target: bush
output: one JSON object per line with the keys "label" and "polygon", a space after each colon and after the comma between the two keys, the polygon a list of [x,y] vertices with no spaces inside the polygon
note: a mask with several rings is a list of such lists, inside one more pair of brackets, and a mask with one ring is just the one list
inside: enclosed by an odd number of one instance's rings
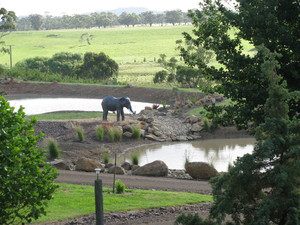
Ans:
{"label": "bush", "polygon": [[138,154],[132,154],[131,156],[132,164],[134,165],[138,165],[139,163],[139,158]]}
{"label": "bush", "polygon": [[118,129],[119,128],[114,128],[114,133],[116,142],[117,141],[121,141],[122,139],[123,134],[122,130]]}
{"label": "bush", "polygon": [[133,126],[132,129],[132,137],[135,138],[140,138],[141,134],[141,129],[139,127],[135,126]]}
{"label": "bush", "polygon": [[61,151],[59,147],[58,146],[58,142],[53,138],[49,138],[46,140],[48,152],[50,158],[52,159],[59,158],[61,154]]}
{"label": "bush", "polygon": [[106,132],[109,140],[109,141],[114,142],[115,140],[115,130],[113,128],[109,128],[109,130],[108,128]]}
{"label": "bush", "polygon": [[[17,111],[9,105],[5,98],[0,96],[0,185],[0,224],[26,224],[31,223],[33,219],[37,219],[45,213],[47,201],[53,198],[53,194],[57,187],[53,182],[57,175],[56,170],[49,164],[45,162],[45,151],[37,147],[37,143],[42,135],[35,136],[34,126],[37,122],[34,120],[29,121],[25,120],[25,114],[21,108]],[[42,165],[43,169],[40,168]]]}
{"label": "bush", "polygon": [[102,157],[102,160],[104,164],[110,163],[109,162],[109,160],[110,158],[108,153],[104,153]]}
{"label": "bush", "polygon": [[116,189],[116,193],[119,194],[126,192],[125,191],[126,186],[122,181],[118,180],[115,182]]}
{"label": "bush", "polygon": [[96,133],[97,137],[100,141],[104,140],[104,127],[102,126],[98,126],[96,129]]}
{"label": "bush", "polygon": [[79,126],[75,128],[75,130],[77,134],[77,136],[80,142],[83,142],[85,140],[85,136],[84,129],[80,126]]}
{"label": "bush", "polygon": [[180,215],[176,218],[176,220],[174,224],[177,225],[181,225],[179,224],[186,225],[217,225],[216,223],[208,221],[204,221],[200,218],[198,214],[184,214],[184,213]]}

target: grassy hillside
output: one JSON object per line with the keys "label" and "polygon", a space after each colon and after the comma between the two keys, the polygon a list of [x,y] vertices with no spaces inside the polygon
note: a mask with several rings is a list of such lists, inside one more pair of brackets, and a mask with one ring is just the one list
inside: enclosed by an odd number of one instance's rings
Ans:
{"label": "grassy hillside", "polygon": [[[166,26],[164,27],[159,26],[155,27],[139,27],[129,28],[119,27],[113,28],[66,30],[34,31],[13,32],[9,35],[3,38],[6,42],[8,44],[14,45],[13,52],[14,63],[19,61],[25,58],[37,56],[51,56],[55,53],[64,51],[78,53],[84,53],[88,51],[97,52],[103,51],[119,63],[144,62],[144,58],[148,61],[153,61],[154,57],[158,57],[159,54],[163,53],[169,56],[173,56],[177,54],[175,50],[175,41],[182,38],[182,32],[191,31],[192,26]],[[94,36],[90,46],[85,42],[80,42],[80,38],[83,33],[88,33]],[[9,57],[1,55],[0,59],[2,64],[4,63],[9,65]]]}
{"label": "grassy hillside", "polygon": [[[127,28],[123,27],[83,29],[63,30],[33,31],[21,31],[13,32],[3,38],[7,45],[13,45],[13,64],[26,58],[31,58],[37,56],[51,57],[54,53],[63,52],[81,53],[90,52],[104,52],[112,58],[117,61],[120,67],[120,75],[118,79],[121,82],[127,82],[136,85],[152,85],[152,80],[154,73],[162,69],[155,61],[161,54],[166,54],[168,58],[175,56],[179,58],[179,53],[176,49],[176,41],[183,38],[182,33],[185,32],[191,33],[193,28],[191,25],[183,26],[173,26],[135,27]],[[8,54],[0,54],[0,64],[10,67],[10,59]],[[90,46],[86,41],[81,41],[81,36],[86,33],[93,36]],[[247,43],[244,44],[248,52],[252,47]]]}

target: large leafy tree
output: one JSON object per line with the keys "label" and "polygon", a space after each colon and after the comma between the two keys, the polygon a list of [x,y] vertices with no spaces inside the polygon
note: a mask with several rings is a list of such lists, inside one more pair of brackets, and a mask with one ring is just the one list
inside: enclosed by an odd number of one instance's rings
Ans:
{"label": "large leafy tree", "polygon": [[3,45],[0,49],[1,52],[9,52],[9,49],[5,46],[5,42],[1,40],[1,38],[7,35],[8,33],[8,31],[15,29],[16,22],[17,18],[14,12],[12,11],[8,11],[4,8],[1,8],[0,11],[0,19],[1,17],[0,26],[0,31],[1,29],[0,35],[0,45]]}
{"label": "large leafy tree", "polygon": [[[235,104],[228,106],[223,106],[229,117],[224,117],[224,121],[234,123],[241,128],[246,128],[249,122],[253,123],[257,125],[264,121],[264,111],[262,106],[268,97],[267,86],[268,88],[268,79],[261,74],[260,66],[263,61],[263,56],[258,52],[252,56],[244,52],[243,40],[247,41],[251,44],[256,47],[263,44],[272,52],[278,53],[276,59],[279,63],[280,67],[277,71],[287,82],[287,88],[292,91],[300,88],[300,5],[298,0],[258,0],[254,1],[244,0],[238,0],[230,5],[223,5],[224,1],[220,1],[204,0],[200,5],[200,10],[190,11],[190,15],[193,20],[193,24],[195,28],[192,35],[187,33],[184,34],[186,40],[191,42],[196,46],[202,46],[207,49],[213,50],[220,67],[205,66],[198,62],[194,62],[195,66],[199,65],[203,68],[210,71],[211,77],[216,82],[215,91],[223,94],[227,97],[232,99]],[[296,115],[300,107],[299,100],[293,100],[289,102],[291,115]],[[183,49],[182,55],[189,64],[190,59]]]}
{"label": "large leafy tree", "polygon": [[27,121],[24,119],[25,115],[21,107],[16,113],[13,107],[11,107],[4,97],[0,97],[0,185],[0,200],[1,204],[0,211],[0,224],[17,224],[23,222],[29,223],[33,218],[36,219],[45,213],[46,201],[52,199],[53,193],[58,186],[52,183],[56,177],[56,170],[45,162],[44,151],[36,147],[37,142],[40,137],[35,135],[33,126],[36,121]]}
{"label": "large leafy tree", "polygon": [[232,220],[229,224],[242,224],[246,225],[263,224],[296,225],[300,224],[300,195],[299,191],[300,179],[300,121],[294,117],[290,119],[289,114],[289,107],[287,102],[296,96],[299,96],[300,92],[289,92],[286,88],[286,83],[281,77],[276,74],[276,67],[278,65],[272,54],[264,49],[265,61],[261,67],[262,74],[266,75],[269,82],[268,92],[269,96],[263,108],[265,113],[265,121],[256,128],[256,136],[257,142],[252,155],[248,154],[238,159],[229,169],[228,173],[218,177],[212,181],[214,199],[215,201],[210,214],[217,224],[221,224],[225,219],[226,215],[231,215]]}
{"label": "large leafy tree", "polygon": [[119,67],[117,63],[107,55],[105,53],[101,52],[102,53],[96,53],[88,52],[84,54],[83,60],[83,64],[79,66],[77,73],[79,77],[86,78],[88,78],[98,80],[103,80],[108,79],[114,76],[117,76],[118,74]]}
{"label": "large leafy tree", "polygon": [[42,15],[37,14],[33,14],[29,16],[29,20],[33,29],[35,30],[39,30],[42,26],[44,22],[44,19]]}

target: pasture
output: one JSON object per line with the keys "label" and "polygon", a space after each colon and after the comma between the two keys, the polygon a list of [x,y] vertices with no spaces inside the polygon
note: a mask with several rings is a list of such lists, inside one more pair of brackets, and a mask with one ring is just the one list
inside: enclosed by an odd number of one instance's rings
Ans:
{"label": "pasture", "polygon": [[[65,52],[79,53],[92,52],[103,52],[108,55],[118,63],[120,67],[118,81],[143,86],[153,86],[152,78],[154,74],[163,68],[156,62],[160,54],[166,54],[167,58],[176,57],[180,60],[179,52],[176,48],[176,40],[183,39],[183,32],[192,33],[193,25],[182,25],[180,26],[156,26],[150,27],[146,26],[126,27],[93,28],[91,29],[53,30],[33,31],[16,31],[11,33],[3,38],[7,45],[13,45],[12,50],[12,59],[13,65],[18,62],[24,59],[38,56],[41,57],[51,57],[54,53]],[[9,54],[0,54],[0,64],[9,67],[10,63],[10,59]],[[248,54],[253,54],[250,50],[254,47],[249,44],[244,42],[245,50]],[[86,40],[80,39],[83,34],[91,35],[90,46]],[[211,62],[213,65],[217,62]]]}

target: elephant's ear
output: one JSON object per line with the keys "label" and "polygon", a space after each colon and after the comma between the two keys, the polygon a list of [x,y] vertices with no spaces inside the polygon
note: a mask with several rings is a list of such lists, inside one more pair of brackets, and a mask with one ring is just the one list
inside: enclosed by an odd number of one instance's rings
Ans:
{"label": "elephant's ear", "polygon": [[126,103],[127,99],[126,97],[121,97],[120,100],[121,103]]}

